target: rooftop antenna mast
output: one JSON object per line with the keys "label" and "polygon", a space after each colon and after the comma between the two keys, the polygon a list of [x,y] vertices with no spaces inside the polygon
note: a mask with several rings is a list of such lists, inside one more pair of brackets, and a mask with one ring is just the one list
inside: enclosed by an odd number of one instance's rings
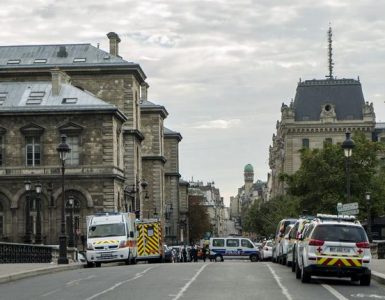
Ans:
{"label": "rooftop antenna mast", "polygon": [[328,39],[328,61],[329,75],[327,76],[326,77],[330,79],[333,79],[333,65],[334,65],[332,57],[332,29],[330,24],[329,22]]}

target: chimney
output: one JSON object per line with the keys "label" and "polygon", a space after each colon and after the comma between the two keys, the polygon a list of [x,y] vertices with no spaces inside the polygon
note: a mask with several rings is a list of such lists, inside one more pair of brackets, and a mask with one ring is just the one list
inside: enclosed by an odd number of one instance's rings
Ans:
{"label": "chimney", "polygon": [[118,35],[114,32],[109,32],[107,35],[108,38],[110,42],[110,54],[115,56],[119,56],[119,52],[118,45],[120,42],[121,41]]}
{"label": "chimney", "polygon": [[66,73],[59,70],[59,68],[54,68],[56,69],[51,69],[52,81],[52,96],[58,96],[60,93],[61,88],[62,84],[71,82],[70,81],[70,78]]}
{"label": "chimney", "polygon": [[149,87],[149,86],[146,82],[142,82],[144,83],[141,83],[140,88],[140,103],[144,102],[142,101],[147,101],[147,90]]}

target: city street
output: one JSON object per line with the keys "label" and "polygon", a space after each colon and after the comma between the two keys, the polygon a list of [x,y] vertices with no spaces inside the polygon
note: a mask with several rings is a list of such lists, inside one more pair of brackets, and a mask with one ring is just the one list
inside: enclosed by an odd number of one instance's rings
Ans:
{"label": "city street", "polygon": [[233,260],[220,263],[212,262],[161,264],[115,265],[104,265],[100,268],[80,269],[33,277],[7,283],[1,284],[1,299],[80,299],[84,300],[99,299],[168,299],[172,300],[183,299],[193,300],[198,299],[272,299],[276,300],[313,299],[385,299],[385,290],[383,286],[373,280],[371,287],[362,287],[345,279],[324,279],[314,278],[310,284],[303,284],[296,279],[290,268],[269,262],[252,263],[248,261]]}

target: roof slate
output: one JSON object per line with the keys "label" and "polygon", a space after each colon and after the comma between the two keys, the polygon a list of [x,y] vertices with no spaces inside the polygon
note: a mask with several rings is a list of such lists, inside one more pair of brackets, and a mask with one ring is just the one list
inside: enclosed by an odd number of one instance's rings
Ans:
{"label": "roof slate", "polygon": [[309,80],[298,83],[294,104],[295,118],[296,121],[319,121],[322,107],[327,104],[334,104],[337,120],[363,120],[363,109],[365,102],[360,82],[353,79],[326,79],[324,80]]}
{"label": "roof slate", "polygon": [[[124,60],[120,57],[112,55],[104,51],[89,44],[62,44],[60,45],[30,45],[8,46],[0,46],[0,68],[12,68],[23,67],[31,65],[36,66],[42,66],[75,65],[87,65],[94,64],[98,65],[103,64],[135,64]],[[59,57],[58,54],[60,47],[65,47],[67,53],[67,57]],[[20,64],[7,64],[9,60],[17,60],[20,59]],[[34,63],[36,59],[47,59],[47,63]],[[74,58],[85,58],[86,62],[74,62]]]}
{"label": "roof slate", "polygon": [[[19,111],[34,111],[57,110],[63,111],[70,110],[78,110],[82,109],[89,110],[96,109],[101,110],[105,109],[110,110],[117,110],[117,107],[98,98],[89,92],[83,91],[69,84],[62,84],[59,95],[55,96],[52,95],[52,85],[50,81],[39,81],[37,82],[0,82],[0,94],[5,94],[6,98],[0,107],[0,112]],[[40,104],[26,104],[31,92],[44,92],[44,95]],[[62,104],[63,98],[77,98],[76,103]]]}

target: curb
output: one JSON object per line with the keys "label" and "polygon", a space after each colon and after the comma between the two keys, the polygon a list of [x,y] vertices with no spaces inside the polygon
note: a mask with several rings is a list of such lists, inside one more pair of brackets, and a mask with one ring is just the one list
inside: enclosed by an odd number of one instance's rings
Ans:
{"label": "curb", "polygon": [[385,275],[383,274],[372,270],[371,275],[372,273],[372,279],[373,279],[379,283],[385,285]]}
{"label": "curb", "polygon": [[74,264],[72,265],[65,266],[47,267],[26,271],[21,272],[13,274],[2,276],[0,278],[0,284],[8,282],[22,279],[35,276],[42,275],[59,272],[69,270],[84,268],[84,264]]}

